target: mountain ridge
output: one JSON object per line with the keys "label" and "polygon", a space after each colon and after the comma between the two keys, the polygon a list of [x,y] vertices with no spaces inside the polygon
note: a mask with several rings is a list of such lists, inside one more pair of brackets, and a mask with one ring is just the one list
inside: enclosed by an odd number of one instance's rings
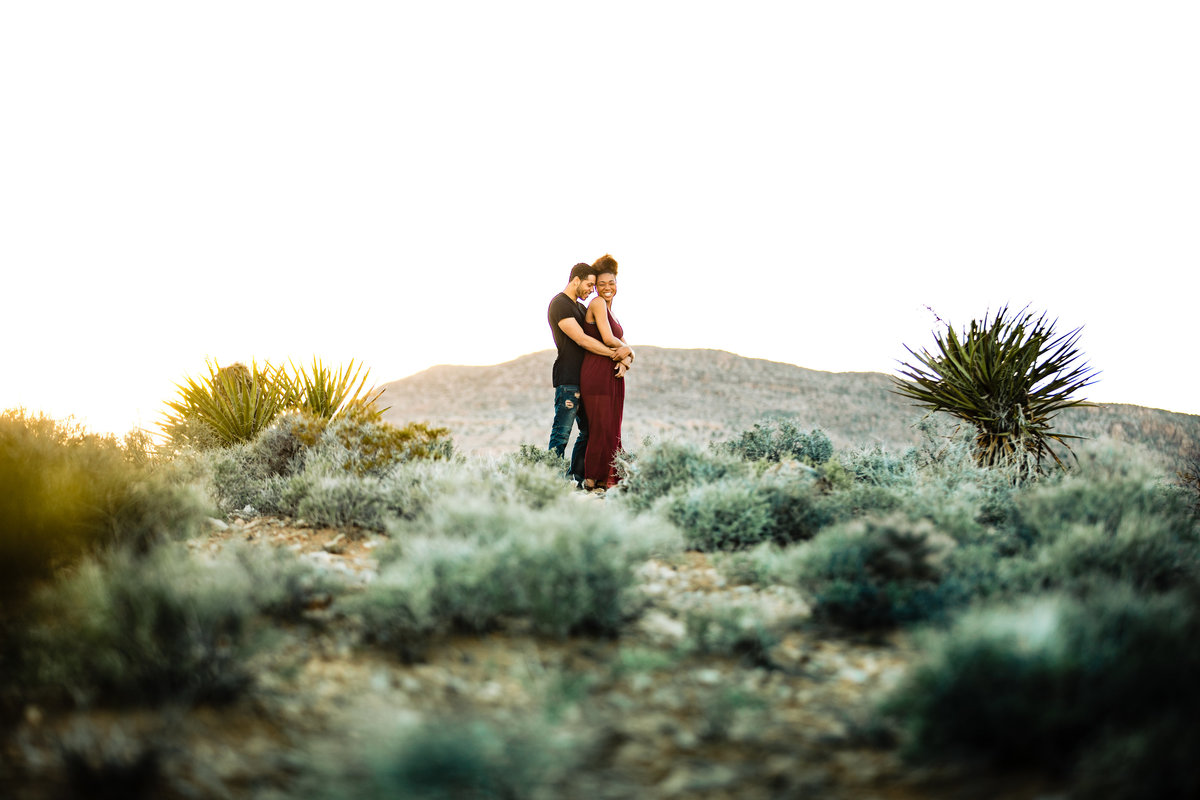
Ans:
{"label": "mountain ridge", "polygon": [[[788,418],[804,429],[821,428],[838,448],[881,447],[899,450],[918,443],[922,435],[915,425],[926,413],[891,391],[893,377],[877,372],[829,372],[712,349],[683,349],[640,346],[637,363],[628,377],[623,434],[625,447],[634,451],[645,437],[673,438],[700,443],[729,438],[769,418]],[[439,365],[382,385],[381,405],[391,407],[383,417],[399,425],[418,420],[450,428],[459,451],[492,456],[514,451],[523,443],[545,446],[553,412],[550,374],[555,352],[543,349],[499,364],[483,366]],[[1098,404],[1094,407],[1066,409],[1057,418],[1056,430],[1092,438],[1108,438],[1142,448],[1165,467],[1173,468],[1186,456],[1200,452],[1200,416],[1125,404]]]}

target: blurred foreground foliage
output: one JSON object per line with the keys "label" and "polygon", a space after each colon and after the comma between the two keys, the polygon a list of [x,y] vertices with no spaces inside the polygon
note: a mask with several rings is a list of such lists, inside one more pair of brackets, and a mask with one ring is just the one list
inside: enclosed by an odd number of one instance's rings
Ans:
{"label": "blurred foreground foliage", "polygon": [[[493,460],[456,456],[447,431],[417,423],[400,429],[356,412],[327,417],[288,409],[245,441],[154,457],[143,437],[96,437],[68,424],[10,411],[0,418],[0,479],[13,488],[0,499],[0,568],[10,602],[0,623],[0,717],[32,703],[77,707],[216,704],[267,696],[257,683],[279,637],[337,636],[338,648],[372,648],[378,657],[414,662],[451,637],[507,630],[537,637],[623,637],[648,603],[638,572],[651,557],[668,564],[686,548],[708,552],[726,579],[805,598],[813,636],[911,629],[926,642],[927,658],[909,671],[883,706],[881,719],[913,759],[953,757],[1043,771],[1069,781],[1083,797],[1197,796],[1190,764],[1200,699],[1190,681],[1197,667],[1200,538],[1194,494],[1129,451],[1101,444],[1082,447],[1069,469],[1042,476],[1017,464],[980,465],[975,433],[924,422],[925,443],[899,453],[873,447],[834,452],[824,434],[772,419],[707,448],[660,440],[621,456],[622,483],[602,499],[577,493],[563,475],[565,463],[532,446]],[[394,742],[378,742],[366,768],[310,775],[328,797],[352,786],[357,797],[492,791],[518,797],[556,792],[583,751],[550,722],[511,728],[464,718],[437,729],[420,723]],[[253,542],[215,547],[199,536],[209,514],[240,520],[268,513],[378,539],[375,579],[357,584],[339,578],[325,562]],[[657,670],[703,656],[735,659],[770,672],[786,633],[765,603],[686,611],[674,649],[653,653]],[[704,741],[719,741],[743,706],[766,701],[729,691],[705,705]]]}

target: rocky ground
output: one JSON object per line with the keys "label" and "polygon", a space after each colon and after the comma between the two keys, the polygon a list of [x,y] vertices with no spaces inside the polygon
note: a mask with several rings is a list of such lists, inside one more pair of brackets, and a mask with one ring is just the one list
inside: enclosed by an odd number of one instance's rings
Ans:
{"label": "rocky ground", "polygon": [[[314,764],[325,774],[354,774],[387,737],[406,725],[470,717],[513,730],[534,720],[556,731],[580,760],[545,796],[589,798],[954,798],[982,797],[1051,798],[1057,789],[1036,776],[1000,775],[959,766],[915,766],[904,762],[886,729],[874,722],[874,702],[916,656],[914,643],[904,634],[852,639],[812,626],[804,598],[793,590],[729,585],[703,554],[691,552],[672,563],[649,561],[638,570],[645,609],[620,638],[552,640],[532,636],[517,622],[497,633],[439,641],[420,663],[409,664],[361,645],[328,609],[312,609],[313,624],[288,629],[260,666],[258,688],[249,699],[229,708],[154,712],[77,712],[53,714],[30,706],[6,750],[9,757],[25,766],[17,797],[77,796],[91,766],[124,764],[136,792],[139,763],[152,741],[162,779],[147,796],[275,799],[297,796],[310,788]],[[376,573],[373,551],[387,537],[360,531],[311,528],[302,521],[254,517],[215,524],[210,536],[190,543],[196,552],[217,551],[233,539],[292,549],[324,567],[367,583]],[[741,618],[764,620],[773,637],[748,632],[740,651],[715,640],[697,645],[696,619],[736,615],[739,607],[750,610]]]}

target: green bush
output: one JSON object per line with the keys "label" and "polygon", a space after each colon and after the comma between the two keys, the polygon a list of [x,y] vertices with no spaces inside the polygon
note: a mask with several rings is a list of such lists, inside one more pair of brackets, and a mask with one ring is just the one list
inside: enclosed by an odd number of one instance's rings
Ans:
{"label": "green bush", "polygon": [[314,355],[311,368],[299,367],[290,362],[292,374],[281,373],[286,380],[284,385],[286,406],[296,408],[320,419],[330,420],[345,416],[356,416],[376,421],[387,408],[380,409],[376,405],[384,389],[365,389],[370,370],[363,372],[361,363],[356,367],[352,358],[349,364],[334,371],[326,366]]}
{"label": "green bush", "polygon": [[308,458],[328,471],[340,471],[360,476],[384,477],[399,465],[408,461],[450,459],[453,455],[453,444],[447,428],[432,428],[424,423],[414,422],[402,428],[383,422],[351,417],[333,420]]}
{"label": "green bush", "polygon": [[749,665],[769,667],[774,665],[770,653],[780,640],[778,634],[767,624],[762,608],[746,605],[689,611],[685,616],[686,636],[684,647],[685,651],[698,654],[739,657]]}
{"label": "green bush", "polygon": [[933,412],[945,411],[975,428],[975,457],[980,466],[1015,465],[1024,474],[1040,472],[1045,458],[1064,466],[1054,446],[1069,450],[1068,440],[1080,437],[1053,432],[1051,423],[1062,409],[1091,405],[1071,395],[1094,382],[1096,373],[1088,368],[1075,347],[1080,329],[1056,336],[1053,321],[1026,312],[1010,318],[1008,307],[1001,307],[991,319],[973,320],[960,337],[951,325],[935,335],[936,352],[909,350],[918,363],[905,365],[892,390]]}
{"label": "green bush", "polygon": [[[214,360],[207,363],[209,377],[186,377],[184,383],[177,385],[178,399],[168,400],[159,425],[165,436],[162,452],[173,455],[189,450],[203,451],[252,441],[270,426],[281,413],[294,411],[304,416],[324,420],[355,420],[362,423],[378,423],[382,411],[375,403],[382,391],[363,391],[369,370],[360,376],[361,364],[356,368],[353,359],[347,367],[332,371],[314,357],[311,369],[292,367],[292,376],[284,368],[265,363],[261,368],[254,361],[249,368],[239,362],[223,368]],[[442,431],[431,431],[423,429],[411,431],[405,446],[414,449],[423,446],[437,450]],[[393,445],[381,444],[385,449]]]}
{"label": "green bush", "polygon": [[260,368],[255,361],[250,368],[239,362],[223,368],[215,360],[207,363],[209,378],[185,377],[185,383],[177,385],[178,399],[166,401],[167,408],[159,424],[166,438],[164,448],[167,453],[177,453],[189,449],[202,450],[217,446],[227,446],[250,441],[263,431],[285,407],[289,383],[283,372],[267,363]]}
{"label": "green bush", "polygon": [[0,609],[8,609],[38,581],[89,552],[126,544],[143,550],[158,540],[193,536],[207,516],[207,509],[193,490],[173,480],[169,469],[156,469],[137,452],[129,452],[114,437],[89,434],[80,427],[41,416],[32,417],[17,409],[0,414],[0,551]]}
{"label": "green bush", "polygon": [[912,670],[884,707],[904,728],[910,753],[936,760],[953,754],[1057,772],[1075,770],[1078,783],[1092,787],[1091,797],[1193,797],[1200,786],[1193,762],[1200,740],[1194,720],[1200,711],[1200,686],[1194,678],[1200,666],[1200,609],[1195,597],[1174,593],[1147,597],[1116,585],[1107,592],[1097,592],[1085,602],[1050,597],[1009,608],[968,613],[944,634],[933,636],[927,644],[928,661]]}
{"label": "green bush", "polygon": [[938,617],[955,601],[966,600],[957,596],[961,590],[956,584],[942,582],[947,573],[946,561],[957,545],[952,539],[936,531],[928,521],[912,522],[901,514],[884,518],[868,518],[834,526],[803,546],[797,564],[802,587],[814,594],[814,616],[851,628],[874,628]]}
{"label": "green bush", "polygon": [[613,635],[633,609],[634,567],[653,554],[678,549],[678,533],[653,517],[635,518],[591,504],[568,502],[538,510],[485,498],[447,497],[418,520],[393,526],[394,543],[379,551],[380,575],[362,595],[346,598],[341,607],[363,618],[370,637],[410,658],[419,655],[428,637],[453,630],[480,631],[496,627],[505,617],[527,618],[537,632],[558,636],[584,632]]}
{"label": "green bush", "polygon": [[1021,543],[1023,559],[1014,563],[1011,574],[1030,590],[1053,588],[1084,591],[1092,584],[1118,580],[1145,591],[1161,591],[1200,580],[1200,529],[1185,500],[1176,489],[1158,479],[1138,461],[1116,453],[1086,454],[1080,467],[1065,476],[1044,480],[1013,495],[1009,516],[1001,532],[1011,540]]}
{"label": "green bush", "polygon": [[569,471],[570,463],[566,457],[558,455],[556,451],[526,443],[520,445],[518,452],[507,456],[507,461],[515,467],[542,465],[549,467],[561,475],[565,475]]}
{"label": "green bush", "polygon": [[807,480],[763,478],[756,488],[757,495],[763,499],[767,505],[769,520],[765,533],[767,538],[781,545],[809,540],[822,529],[837,520],[837,512],[829,497],[820,491],[820,484]]}
{"label": "green bush", "polygon": [[296,514],[313,524],[335,527],[354,526],[382,531],[386,527],[388,512],[383,486],[378,478],[347,476],[318,478],[308,483],[306,493],[298,500]]}
{"label": "green bush", "polygon": [[20,682],[32,696],[67,697],[79,703],[180,703],[228,701],[240,695],[254,679],[246,661],[257,645],[253,624],[256,589],[247,573],[226,561],[207,565],[190,556],[183,545],[166,544],[139,558],[124,551],[111,553],[104,562],[88,560],[59,582],[45,586],[34,596],[15,636],[12,656]]}
{"label": "green bush", "polygon": [[567,777],[580,759],[571,742],[548,731],[526,725],[497,725],[478,720],[454,718],[426,722],[415,726],[394,741],[375,744],[369,748],[366,782],[351,775],[333,779],[323,796],[425,800],[520,800],[565,795]]}
{"label": "green bush", "polygon": [[833,453],[833,446],[827,435],[815,429],[808,434],[802,433],[792,420],[785,419],[755,423],[752,429],[743,431],[737,439],[713,445],[713,449],[732,454],[746,460],[778,462],[785,459],[795,459],[811,465],[819,465],[829,460]]}
{"label": "green bush", "polygon": [[723,478],[747,474],[746,464],[730,455],[707,451],[696,445],[671,441],[646,442],[636,454],[626,453],[618,455],[617,466],[622,478],[621,500],[633,511],[647,510],[660,498],[675,492],[682,492],[696,485],[714,482]]}
{"label": "green bush", "polygon": [[758,491],[754,482],[742,477],[693,486],[685,492],[670,495],[662,504],[663,512],[683,533],[686,544],[691,548],[704,551],[739,549],[757,544],[769,538],[772,522],[769,503]]}

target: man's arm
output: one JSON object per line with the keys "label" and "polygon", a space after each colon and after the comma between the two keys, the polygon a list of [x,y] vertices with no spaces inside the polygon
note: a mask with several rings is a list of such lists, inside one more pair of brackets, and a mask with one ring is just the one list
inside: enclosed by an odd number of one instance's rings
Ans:
{"label": "man's arm", "polygon": [[589,312],[594,318],[603,342],[614,350],[613,361],[622,361],[629,357],[632,361],[633,351],[624,341],[615,336],[608,321],[607,304],[603,298],[598,295],[589,304]]}
{"label": "man's arm", "polygon": [[608,347],[598,340],[588,335],[582,328],[576,319],[568,316],[557,323],[560,329],[576,343],[589,352],[612,359],[618,359],[617,352]]}

